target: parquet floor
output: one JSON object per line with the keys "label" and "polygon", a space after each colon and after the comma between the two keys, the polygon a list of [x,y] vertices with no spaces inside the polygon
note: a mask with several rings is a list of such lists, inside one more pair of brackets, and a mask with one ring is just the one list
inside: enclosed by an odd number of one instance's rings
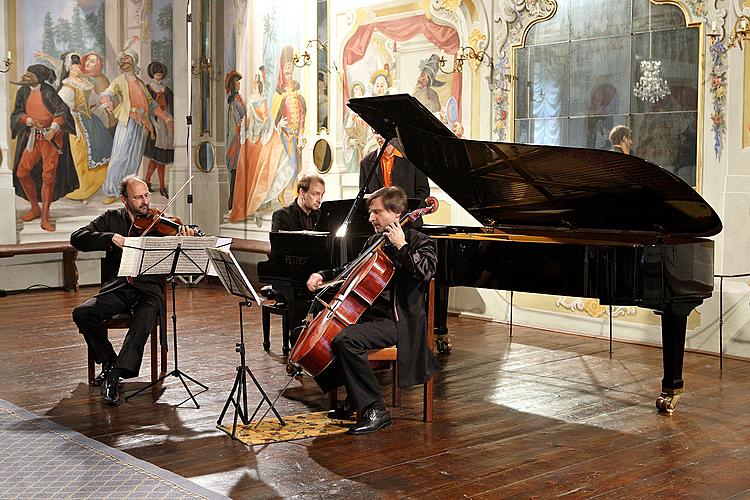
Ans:
{"label": "parquet floor", "polygon": [[[237,301],[217,287],[203,283],[197,289],[177,288],[180,368],[211,388],[199,397],[200,409],[174,406],[188,396],[177,380],[171,377],[165,387],[115,408],[106,407],[86,384],[85,347],[70,318],[70,310],[97,289],[84,287],[80,292],[38,291],[0,298],[0,397],[232,498],[554,498],[646,498],[659,495],[674,498],[750,498],[750,413],[750,362],[727,360],[722,374],[716,357],[687,353],[685,363],[686,391],[674,415],[658,415],[653,405],[661,380],[661,351],[656,348],[617,343],[611,358],[605,341],[516,326],[511,342],[506,325],[456,317],[448,319],[454,345],[451,353],[440,357],[444,367],[436,379],[433,423],[421,423],[421,393],[419,387],[404,393],[403,407],[393,409],[394,426],[373,435],[360,437],[342,435],[248,448],[216,430],[215,425],[232,384],[238,359],[234,349],[238,336]],[[267,391],[275,395],[288,380],[276,327],[270,354],[262,351],[260,309],[254,306],[245,317],[248,364]],[[325,409],[326,399],[310,379],[295,380],[277,405],[280,412],[287,415]],[[127,388],[140,387],[148,378],[148,359],[137,382],[128,382]]]}

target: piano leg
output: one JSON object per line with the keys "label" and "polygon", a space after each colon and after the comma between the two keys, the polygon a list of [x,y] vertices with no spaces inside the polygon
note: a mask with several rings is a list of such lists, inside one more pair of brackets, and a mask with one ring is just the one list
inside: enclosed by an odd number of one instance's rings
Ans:
{"label": "piano leg", "polygon": [[659,411],[669,414],[674,412],[684,384],[682,374],[687,318],[690,313],[699,303],[675,304],[661,314],[663,361],[663,368],[662,391],[656,401],[656,406]]}
{"label": "piano leg", "polygon": [[447,323],[449,287],[444,285],[436,284],[434,298],[435,302],[434,311],[434,329],[435,343],[437,351],[441,353],[450,352],[451,348],[451,341],[448,335]]}

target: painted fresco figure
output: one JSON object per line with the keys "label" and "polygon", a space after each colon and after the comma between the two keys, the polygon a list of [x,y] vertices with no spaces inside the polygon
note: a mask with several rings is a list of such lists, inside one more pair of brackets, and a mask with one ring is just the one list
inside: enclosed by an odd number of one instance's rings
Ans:
{"label": "painted fresco figure", "polygon": [[[129,48],[119,54],[118,61],[121,73],[102,94],[100,103],[117,119],[117,123],[108,174],[103,187],[104,192],[108,195],[102,203],[109,204],[114,202],[119,194],[120,181],[125,177],[136,173],[140,165],[145,148],[146,138],[154,135],[154,116],[159,117],[168,124],[172,122],[172,118],[158,107],[148,91],[144,83],[137,75],[138,55]],[[115,98],[119,101],[117,105],[112,104]]]}
{"label": "painted fresco figure", "polygon": [[[365,121],[347,107],[344,119],[344,139],[342,142],[343,154],[345,163],[349,172],[355,172],[364,156],[365,149],[369,128]],[[354,82],[351,87],[351,99],[365,96],[365,88],[363,83],[359,82]]]}
{"label": "painted fresco figure", "polygon": [[272,102],[272,109],[273,117],[286,152],[288,161],[277,173],[270,187],[265,202],[270,201],[277,197],[284,206],[283,191],[288,185],[295,180],[301,165],[301,151],[304,147],[306,142],[303,136],[306,111],[306,105],[305,100],[300,91],[300,83],[293,78],[294,65],[293,60],[294,50],[292,46],[285,46],[282,50],[280,58],[277,86]]}
{"label": "painted fresco figure", "polygon": [[225,91],[227,95],[227,102],[228,106],[227,111],[226,154],[226,164],[229,175],[229,186],[228,209],[231,213],[233,204],[233,197],[237,167],[241,148],[241,131],[246,115],[246,110],[244,102],[239,92],[242,75],[233,70],[226,74],[224,82]]}
{"label": "painted fresco figure", "polygon": [[173,126],[174,98],[172,89],[164,84],[164,80],[167,74],[167,67],[162,63],[154,60],[147,68],[148,73],[152,80],[147,86],[148,91],[160,110],[169,117],[169,122],[158,115],[155,120],[155,139],[149,138],[147,141],[144,156],[149,158],[145,179],[150,192],[154,192],[151,185],[151,178],[154,172],[157,171],[159,180],[159,191],[162,196],[169,198],[165,176],[165,166],[174,162],[174,133]]}
{"label": "painted fresco figure", "polygon": [[279,187],[282,192],[289,180],[288,174],[291,170],[290,161],[278,129],[274,127],[270,116],[264,91],[265,87],[265,70],[262,65],[252,79],[253,92],[248,99],[247,114],[238,161],[234,188],[232,209],[230,215],[230,222],[236,222],[255,215],[256,224],[262,224],[256,213],[260,206],[277,197],[281,191],[271,191],[274,180],[279,178],[278,172],[285,168],[287,173],[283,174],[287,180]]}
{"label": "painted fresco figure", "polygon": [[[56,226],[49,221],[49,212],[51,203],[79,187],[71,156],[68,135],[75,133],[74,120],[68,107],[47,81],[54,80],[54,71],[41,64],[35,64],[28,67],[26,72],[16,84],[21,85],[21,89],[17,92],[14,109],[11,115],[12,138],[17,138],[14,162],[14,185],[16,193],[30,202],[30,210],[20,218],[26,223],[39,217],[42,229],[53,232]],[[40,197],[42,202],[41,209],[39,205]]]}
{"label": "painted fresco figure", "polygon": [[432,87],[440,87],[446,83],[435,79],[439,65],[439,58],[436,54],[432,54],[428,60],[422,62],[420,66],[421,71],[416,83],[415,89],[413,96],[419,100],[431,113],[439,113],[441,110],[440,100],[438,95]]}
{"label": "painted fresco figure", "polygon": [[99,118],[93,114],[92,109],[97,104],[94,100],[94,86],[89,79],[83,77],[80,64],[74,64],[70,67],[69,76],[63,81],[59,94],[62,99],[69,107],[75,122],[75,134],[70,135],[70,146],[73,160],[79,183],[79,188],[65,196],[74,200],[81,200],[85,205],[89,198],[100,189],[106,178],[113,141],[109,130]]}
{"label": "painted fresco figure", "polygon": [[[103,56],[93,52],[88,52],[81,57],[81,61],[82,73],[93,83],[92,102],[98,104],[100,96],[109,86],[110,82],[106,75],[102,73],[104,62]],[[118,121],[102,107],[96,106],[91,110],[110,130],[111,135],[114,135],[114,130]]]}
{"label": "painted fresco figure", "polygon": [[[389,91],[393,81],[393,75],[388,64],[385,64],[383,69],[378,69],[371,75],[370,80],[372,85],[373,93],[372,95],[376,97],[385,95],[389,95]],[[366,155],[379,148],[376,135],[372,129],[367,125],[367,139],[363,150],[363,154]]]}

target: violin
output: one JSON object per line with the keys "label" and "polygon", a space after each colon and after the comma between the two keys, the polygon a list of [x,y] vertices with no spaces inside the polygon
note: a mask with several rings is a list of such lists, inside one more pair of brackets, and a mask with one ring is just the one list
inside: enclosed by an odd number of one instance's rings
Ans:
{"label": "violin", "polygon": [[[153,235],[154,236],[174,236],[179,235],[179,229],[183,224],[181,219],[176,216],[165,216],[162,211],[154,208],[150,208],[147,214],[137,214],[131,228],[131,233],[136,228],[139,232],[139,236]],[[192,175],[173,196],[164,208],[164,212],[188,184],[193,179]],[[196,235],[202,237],[206,235],[197,225],[188,225],[188,227],[196,230]]]}
{"label": "violin", "polygon": [[[179,229],[183,224],[181,219],[176,216],[164,216],[158,209],[150,208],[147,214],[138,214],[133,223],[133,228],[138,229],[140,236],[150,235],[173,236],[179,235]],[[197,236],[206,236],[195,224],[187,226],[197,230]]]}

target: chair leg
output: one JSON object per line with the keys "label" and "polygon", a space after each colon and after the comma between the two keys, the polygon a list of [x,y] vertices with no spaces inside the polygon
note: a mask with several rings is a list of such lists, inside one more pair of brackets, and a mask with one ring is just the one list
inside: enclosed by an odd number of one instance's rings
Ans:
{"label": "chair leg", "polygon": [[432,414],[433,392],[433,376],[423,386],[424,390],[423,405],[423,421],[428,422],[432,422]]}
{"label": "chair leg", "polygon": [[268,352],[270,349],[270,309],[266,306],[262,306],[262,318],[263,340],[263,346],[264,350]]}
{"label": "chair leg", "polygon": [[91,384],[95,377],[95,365],[93,353],[90,347],[87,347],[87,357],[88,379],[88,383]]}
{"label": "chair leg", "polygon": [[398,370],[398,364],[396,360],[392,364],[393,377],[392,384],[392,391],[393,407],[401,407],[401,391],[399,383]]}
{"label": "chair leg", "polygon": [[150,364],[151,372],[151,383],[155,382],[158,378],[158,367],[157,344],[157,340],[158,334],[157,327],[154,327],[151,332],[150,336],[151,352],[151,366]]}
{"label": "chair leg", "polygon": [[289,319],[289,314],[288,310],[282,313],[282,342],[283,340],[282,348],[282,352],[284,356],[288,355],[290,350],[289,345],[290,330]]}

